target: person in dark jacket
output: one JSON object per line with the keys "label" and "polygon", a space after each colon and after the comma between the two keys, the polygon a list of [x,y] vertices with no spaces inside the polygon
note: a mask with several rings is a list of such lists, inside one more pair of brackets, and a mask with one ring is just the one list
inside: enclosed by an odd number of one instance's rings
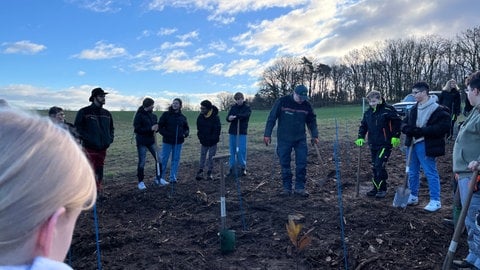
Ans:
{"label": "person in dark jacket", "polygon": [[240,166],[240,174],[243,176],[247,175],[246,168],[247,134],[249,120],[251,113],[251,108],[245,102],[244,95],[240,92],[234,93],[235,104],[230,109],[226,117],[226,121],[230,124],[228,134],[229,132],[229,148],[230,152],[229,167],[230,167],[229,176],[233,176],[234,172],[234,168],[238,169],[237,166]]}
{"label": "person in dark jacket", "polygon": [[364,112],[363,118],[359,127],[358,138],[354,143],[359,147],[363,146],[368,132],[368,142],[371,152],[371,158],[373,177],[372,179],[373,187],[367,194],[367,196],[382,198],[386,196],[388,174],[385,167],[388,161],[392,148],[400,146],[400,136],[401,120],[397,112],[394,107],[386,103],[379,92],[374,90],[368,93],[366,97],[370,106],[368,110]]}
{"label": "person in dark jacket", "polygon": [[62,128],[69,131],[70,135],[72,135],[75,140],[78,144],[80,141],[79,135],[74,125],[66,121],[65,116],[64,110],[62,108],[55,106],[54,106],[50,108],[48,113],[49,115],[50,120]]}
{"label": "person in dark jacket", "polygon": [[403,120],[402,125],[402,132],[406,134],[405,146],[412,147],[408,174],[411,193],[407,201],[407,205],[417,205],[419,201],[418,196],[420,166],[423,170],[428,182],[430,194],[430,202],[423,208],[428,211],[435,212],[441,208],[440,181],[436,165],[436,157],[441,156],[445,154],[445,135],[449,130],[450,126],[449,109],[437,103],[428,95],[429,87],[427,83],[423,82],[414,83],[412,92],[417,100],[417,104],[412,108]]}
{"label": "person in dark jacket", "polygon": [[114,128],[112,115],[109,111],[103,108],[105,101],[105,97],[108,93],[101,88],[94,88],[89,99],[91,105],[80,109],[77,113],[74,124],[80,136],[81,142],[92,165],[95,172],[98,190],[101,190],[104,176],[104,164],[107,150],[113,141],[114,139]]}
{"label": "person in dark jacket", "polygon": [[162,169],[161,178],[157,184],[168,183],[165,179],[166,167],[171,154],[171,163],[169,180],[173,183],[177,182],[177,175],[182,148],[185,138],[189,136],[189,126],[186,117],[181,113],[182,101],[180,98],[174,98],[167,111],[163,113],[159,120],[158,124],[159,132],[162,136],[162,149],[161,153],[162,161]]}
{"label": "person in dark jacket", "polygon": [[305,125],[309,129],[312,138],[311,140],[312,144],[318,144],[318,130],[316,120],[316,116],[311,105],[308,101],[308,90],[303,84],[295,87],[293,94],[282,97],[277,100],[270,111],[266,124],[264,134],[264,143],[268,146],[271,142],[271,135],[274,127],[278,119],[277,138],[277,152],[281,167],[281,172],[283,187],[280,196],[288,196],[292,194],[292,184],[291,155],[292,149],[295,153],[295,178],[295,188],[293,193],[307,198],[310,194],[305,190],[307,158],[308,151]]}
{"label": "person in dark jacket", "polygon": [[[209,100],[203,100],[200,104],[200,113],[197,119],[196,126],[197,124],[197,136],[199,140],[201,145],[200,156],[199,169],[196,176],[196,180],[202,180],[205,164],[207,161],[207,180],[213,180],[212,172],[213,170],[213,156],[215,156],[217,148],[217,144],[220,138],[221,126],[220,119],[218,115],[218,108],[212,104]],[[208,153],[208,159],[206,158]]]}
{"label": "person in dark jacket", "polygon": [[[156,161],[158,160],[158,152],[155,135],[158,130],[157,116],[153,112],[154,100],[148,97],[143,100],[142,106],[139,107],[135,115],[133,124],[136,141],[136,144],[138,156],[137,172],[138,184],[138,188],[141,190],[147,189],[144,181],[144,166],[145,168],[147,150],[150,152]],[[156,162],[156,175],[155,180],[159,182],[161,186],[166,184],[166,182],[162,183],[161,179],[157,179],[161,176],[161,167],[160,162]]]}
{"label": "person in dark jacket", "polygon": [[443,88],[439,98],[438,103],[446,107],[450,110],[450,121],[451,125],[450,130],[447,136],[449,139],[453,137],[455,123],[457,119],[461,112],[461,97],[460,93],[458,89],[459,89],[455,80],[452,79],[447,82]]}

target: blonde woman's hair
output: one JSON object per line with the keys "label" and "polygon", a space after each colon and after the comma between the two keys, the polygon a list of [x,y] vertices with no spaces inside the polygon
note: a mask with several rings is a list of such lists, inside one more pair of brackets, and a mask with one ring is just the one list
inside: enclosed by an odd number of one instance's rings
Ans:
{"label": "blonde woman's hair", "polygon": [[381,99],[381,93],[379,91],[373,90],[369,92],[366,96],[367,100],[368,99],[374,98]]}
{"label": "blonde woman's hair", "polygon": [[4,254],[21,247],[30,241],[40,225],[50,218],[53,213],[62,206],[66,208],[67,214],[74,209],[88,209],[94,205],[96,198],[96,190],[94,173],[87,159],[81,149],[69,134],[46,118],[11,109],[0,109],[0,224],[0,254]]}
{"label": "blonde woman's hair", "polygon": [[451,81],[452,82],[454,83],[454,87],[453,88],[455,88],[458,92],[459,88],[455,80],[454,79],[450,79],[452,80],[447,81],[442,89],[442,90],[446,91],[450,91],[452,88],[450,85]]}

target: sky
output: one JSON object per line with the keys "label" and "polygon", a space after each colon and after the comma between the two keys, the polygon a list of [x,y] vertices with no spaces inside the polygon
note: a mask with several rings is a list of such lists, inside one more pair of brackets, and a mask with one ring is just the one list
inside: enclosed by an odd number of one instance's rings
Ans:
{"label": "sky", "polygon": [[0,99],[5,99],[10,105],[27,109],[45,109],[55,105],[73,111],[90,104],[88,99],[93,88],[100,87],[109,93],[104,107],[109,110],[136,110],[146,96],[152,97],[161,110],[165,110],[174,98],[179,97],[192,108],[197,108],[200,101],[208,99],[218,106],[218,95],[240,92],[251,98],[259,90],[258,83],[263,71],[281,56],[295,56],[315,59],[327,64],[333,64],[349,51],[373,45],[379,41],[417,36],[436,35],[451,39],[466,30],[478,26],[479,0],[224,0],[0,0]]}

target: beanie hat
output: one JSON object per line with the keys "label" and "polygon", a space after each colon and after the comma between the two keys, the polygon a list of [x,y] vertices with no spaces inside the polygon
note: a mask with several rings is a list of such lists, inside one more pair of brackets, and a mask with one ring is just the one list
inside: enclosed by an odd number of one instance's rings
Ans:
{"label": "beanie hat", "polygon": [[199,104],[204,107],[208,110],[211,110],[213,106],[212,103],[208,100],[204,100]]}
{"label": "beanie hat", "polygon": [[144,108],[146,108],[152,106],[154,104],[154,100],[151,98],[148,97],[144,99],[142,104]]}

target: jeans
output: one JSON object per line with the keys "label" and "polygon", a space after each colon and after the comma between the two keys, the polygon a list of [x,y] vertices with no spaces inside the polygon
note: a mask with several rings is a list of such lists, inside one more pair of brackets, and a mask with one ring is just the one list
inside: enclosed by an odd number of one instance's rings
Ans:
{"label": "jeans", "polygon": [[[465,221],[465,226],[468,234],[467,238],[467,242],[469,247],[469,253],[466,258],[467,261],[474,265],[478,268],[480,268],[480,231],[476,227],[475,222],[477,213],[480,208],[480,192],[475,192],[472,196]],[[468,195],[470,178],[460,178],[458,182],[458,188],[459,188],[462,205],[464,205]]]}
{"label": "jeans", "polygon": [[[157,149],[156,144],[149,145],[149,146],[137,144],[138,161],[137,168],[137,173],[138,181],[140,182],[144,180],[144,169],[146,162],[146,156],[147,150],[151,153],[155,160],[156,162],[158,158],[158,153]],[[158,175],[157,175],[157,171],[155,176],[160,176]],[[160,168],[155,168],[158,169]]]}
{"label": "jeans", "polygon": [[279,157],[281,168],[281,173],[283,185],[283,189],[287,191],[292,191],[292,177],[293,175],[291,169],[291,152],[293,148],[295,155],[295,178],[296,176],[295,185],[295,190],[301,190],[305,189],[306,175],[307,156],[308,150],[307,146],[306,139],[296,141],[292,142],[288,141],[278,141],[277,153]]}
{"label": "jeans", "polygon": [[423,170],[428,182],[430,195],[430,200],[440,201],[440,181],[438,172],[436,166],[436,161],[435,157],[430,157],[426,156],[425,147],[425,142],[421,141],[413,145],[412,154],[410,159],[409,170],[409,185],[412,195],[418,196],[420,167],[420,165]]}
{"label": "jeans", "polygon": [[[200,160],[199,169],[203,169],[205,166],[205,162],[206,164],[209,172],[213,171],[213,158],[216,154],[217,146],[217,144],[216,144],[212,146],[201,146]],[[208,154],[208,159],[207,156],[207,152]]]}
{"label": "jeans", "polygon": [[[238,158],[238,164],[243,168],[247,167],[246,166],[246,159],[247,139],[247,135],[241,135],[241,133],[238,137],[238,147],[237,144],[237,135],[234,135],[230,134],[229,137],[230,154],[229,163],[230,168],[234,168],[234,167],[237,163],[236,164],[236,160]],[[237,146],[238,148],[238,156],[237,155]]]}
{"label": "jeans", "polygon": [[177,144],[175,145],[164,143],[162,145],[162,173],[161,178],[165,178],[166,169],[169,157],[171,156],[170,175],[169,180],[173,182],[177,181],[177,175],[181,153],[182,147],[183,144]]}

